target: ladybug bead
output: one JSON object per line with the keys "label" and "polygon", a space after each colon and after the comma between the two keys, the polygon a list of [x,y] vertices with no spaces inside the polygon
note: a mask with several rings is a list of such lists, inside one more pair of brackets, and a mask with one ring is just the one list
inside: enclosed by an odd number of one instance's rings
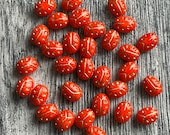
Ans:
{"label": "ladybug bead", "polygon": [[27,76],[26,76],[22,78],[18,81],[18,82],[16,86],[16,92],[20,97],[24,97],[23,98],[28,96],[31,92],[34,86],[34,81],[31,77]]}
{"label": "ladybug bead", "polygon": [[108,31],[107,31],[102,40],[102,46],[105,50],[110,51],[116,48],[120,41],[120,37],[119,33],[115,30],[110,30]]}
{"label": "ladybug bead", "polygon": [[64,111],[59,112],[56,117],[55,120],[55,126],[58,130],[59,131],[65,131],[71,128],[74,123],[75,117],[72,111],[68,110],[62,110]]}
{"label": "ladybug bead", "polygon": [[41,84],[39,84],[35,86],[31,92],[30,97],[30,101],[33,105],[38,106],[45,104],[48,98],[49,92],[47,87]]}
{"label": "ladybug bead", "polygon": [[87,108],[85,109],[84,109],[78,113],[75,119],[75,125],[79,128],[81,129],[86,128],[92,125],[95,119],[95,114],[91,109]]}
{"label": "ladybug bead", "polygon": [[157,35],[155,34],[157,33],[151,32],[145,34],[141,37],[140,38],[137,43],[137,48],[142,52],[146,52],[151,50],[157,46],[159,39]]}
{"label": "ladybug bead", "polygon": [[68,25],[69,19],[68,21],[68,17],[65,13],[61,12],[57,12],[52,14],[48,17],[47,24],[48,22],[48,27],[52,29],[58,29],[56,30],[64,28]]}
{"label": "ladybug bead", "polygon": [[95,67],[94,69],[94,64],[92,60],[92,59],[87,58],[83,58],[83,60],[82,58],[78,64],[77,68],[77,72],[78,76],[81,80],[89,80],[91,77],[92,79],[92,77],[94,73]]}
{"label": "ladybug bead", "polygon": [[75,71],[77,66],[76,61],[76,60],[71,57],[67,56],[63,56],[59,58],[55,61],[55,68],[58,73],[67,74],[71,73]]}
{"label": "ladybug bead", "polygon": [[81,57],[86,58],[91,58],[95,55],[96,51],[96,46],[97,46],[96,42],[93,38],[87,37],[83,39],[82,39],[80,47],[80,53]]}
{"label": "ladybug bead", "polygon": [[17,62],[16,67],[19,73],[22,74],[30,74],[36,71],[38,67],[39,64],[38,63],[37,59],[31,56],[27,56],[29,57],[25,57],[21,59]]}
{"label": "ladybug bead", "polygon": [[130,44],[125,44],[121,46],[118,51],[118,56],[122,59],[126,61],[134,61],[138,60],[139,56],[140,56],[140,52],[134,45]]}
{"label": "ladybug bead", "polygon": [[119,79],[124,82],[127,82],[132,80],[137,76],[138,72],[138,65],[134,62],[128,62],[126,63],[120,67],[119,71],[118,72]]}
{"label": "ladybug bead", "polygon": [[80,35],[79,37],[78,33],[74,32],[69,32],[65,35],[63,43],[64,49],[68,54],[72,54],[77,52],[79,50],[80,46]]}
{"label": "ladybug bead", "polygon": [[47,16],[53,12],[56,8],[57,4],[56,4],[55,0],[39,0],[35,5],[34,9],[37,15],[41,17],[46,16]]}
{"label": "ladybug bead", "polygon": [[54,58],[59,56],[63,54],[63,45],[60,43],[56,41],[49,41],[47,42],[41,46],[41,50],[44,56],[51,58]]}
{"label": "ladybug bead", "polygon": [[119,16],[123,16],[126,12],[127,8],[126,3],[124,0],[108,0],[108,8],[113,15],[117,17]]}
{"label": "ladybug bead", "polygon": [[104,33],[105,35],[106,29],[105,24],[102,22],[96,21],[91,22],[87,23],[84,27],[84,34],[86,37],[97,38],[101,37]]}
{"label": "ladybug bead", "polygon": [[106,94],[100,93],[96,95],[93,99],[92,105],[92,109],[94,112],[96,116],[103,116],[107,115],[110,109],[110,101]]}
{"label": "ladybug bead", "polygon": [[58,113],[58,107],[54,104],[45,104],[41,106],[37,109],[36,114],[37,119],[41,122],[47,122],[51,121],[56,118],[56,117]]}
{"label": "ladybug bead", "polygon": [[45,25],[41,24],[39,25],[38,25],[32,30],[31,39],[30,37],[32,44],[33,44],[37,46],[41,46],[42,44],[46,43],[47,39],[48,41],[49,34],[49,30]]}
{"label": "ladybug bead", "polygon": [[134,30],[135,30],[137,23],[136,25],[136,20],[130,16],[120,16],[116,18],[114,22],[114,25],[113,26],[115,30],[121,33],[125,33],[132,32]]}
{"label": "ladybug bead", "polygon": [[71,11],[76,9],[77,8],[82,4],[82,0],[62,0],[62,3],[61,4],[63,9],[67,11]]}
{"label": "ladybug bead", "polygon": [[143,87],[147,93],[151,96],[157,96],[162,93],[162,85],[160,81],[155,77],[150,75],[146,76],[148,77],[145,77],[142,83]]}
{"label": "ladybug bead", "polygon": [[111,74],[110,69],[106,66],[99,66],[95,71],[93,77],[93,83],[96,87],[101,88],[105,87],[109,83],[111,78]]}
{"label": "ladybug bead", "polygon": [[79,28],[85,26],[90,20],[90,15],[89,11],[83,8],[80,8],[76,9],[72,11],[69,19],[70,25],[74,28]]}
{"label": "ladybug bead", "polygon": [[121,81],[115,81],[111,83],[106,86],[106,94],[111,98],[119,98],[127,94],[128,90],[128,87],[126,83]]}
{"label": "ladybug bead", "polygon": [[82,96],[82,91],[81,87],[77,84],[73,82],[69,81],[68,81],[64,83],[62,87],[62,93],[66,99],[72,102],[78,101]]}
{"label": "ladybug bead", "polygon": [[87,128],[85,134],[86,135],[106,135],[105,131],[102,129],[96,126],[91,126]]}
{"label": "ladybug bead", "polygon": [[125,123],[126,122],[131,118],[133,110],[132,111],[132,106],[130,102],[128,102],[124,101],[124,102],[119,103],[116,108],[114,112],[114,116],[115,120],[119,123]]}
{"label": "ladybug bead", "polygon": [[141,111],[140,109],[136,115],[136,118],[139,123],[145,125],[149,125],[155,122],[158,118],[158,110],[157,109],[150,106],[148,107],[142,108]]}

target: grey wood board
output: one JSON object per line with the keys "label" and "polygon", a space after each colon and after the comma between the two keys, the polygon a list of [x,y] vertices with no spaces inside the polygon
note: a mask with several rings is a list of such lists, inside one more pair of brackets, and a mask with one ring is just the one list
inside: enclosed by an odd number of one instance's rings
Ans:
{"label": "grey wood board", "polygon": [[[139,74],[134,80],[128,83],[129,91],[127,95],[118,99],[111,99],[111,109],[108,115],[104,117],[99,117],[95,120],[94,124],[105,130],[108,135],[169,135],[170,133],[170,91],[170,46],[170,0],[126,0],[127,6],[128,7],[127,14],[134,17],[137,22],[137,27],[135,31],[127,34],[121,34],[121,42],[115,50],[108,52],[102,49],[101,44],[101,39],[96,40],[98,44],[97,52],[93,59],[96,67],[100,65],[106,65],[112,70],[112,81],[117,80],[117,72],[120,66],[124,63],[117,55],[117,50],[122,44],[129,43],[135,44],[138,38],[145,33],[152,31],[156,32],[159,36],[159,45],[150,52],[142,54],[137,62],[139,65]],[[79,129],[74,126],[66,132],[60,133],[54,128],[53,123],[39,123],[35,117],[35,112],[37,108],[32,106],[27,98],[23,99],[19,98],[15,93],[15,89],[18,79],[22,77],[16,70],[15,63],[21,58],[29,55],[37,58],[40,66],[36,72],[30,75],[35,79],[36,84],[41,83],[45,85],[49,88],[50,92],[48,103],[54,103],[58,105],[60,110],[67,109],[72,110],[75,114],[84,108],[90,107],[93,96],[100,92],[105,92],[105,90],[94,87],[91,81],[82,81],[78,79],[76,73],[73,73],[69,75],[61,75],[55,72],[54,67],[54,63],[55,59],[49,59],[43,56],[39,47],[34,46],[30,43],[29,39],[31,31],[35,25],[42,23],[46,24],[46,18],[41,18],[36,16],[33,10],[34,5],[37,0],[0,0],[0,40],[1,44],[0,49],[0,55],[1,59],[0,64],[0,75],[1,79],[0,84],[0,134],[3,135],[60,135],[80,135],[84,133],[84,131]],[[84,0],[82,6],[90,11],[91,15],[91,20],[97,20],[105,22],[107,30],[112,28],[114,18],[108,10],[107,7],[107,0]],[[67,79],[73,81],[79,84],[83,90],[83,97],[77,103],[71,103],[67,101],[62,97],[60,87]],[[123,100],[130,101],[133,105],[133,117],[126,124],[117,124],[113,118],[113,111],[117,104]],[[135,115],[138,110],[147,106],[155,106],[159,111],[159,120],[150,126],[143,126],[138,124],[135,118]],[[141,86],[141,82],[146,75],[153,75],[159,78],[163,85],[163,93],[157,97],[151,97],[146,94]],[[78,32],[83,39],[83,29],[75,29],[68,27],[65,29],[54,31],[50,29],[50,39],[62,42],[63,36],[69,31],[73,31]],[[61,4],[61,0],[57,0],[58,6],[56,11],[62,11]],[[71,56],[79,61],[80,57],[78,53]]]}

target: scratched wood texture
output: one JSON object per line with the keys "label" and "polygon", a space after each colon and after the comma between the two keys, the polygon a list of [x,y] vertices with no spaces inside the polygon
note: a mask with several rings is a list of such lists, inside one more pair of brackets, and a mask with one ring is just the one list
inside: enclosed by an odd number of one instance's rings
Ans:
{"label": "scratched wood texture", "polygon": [[[55,59],[49,59],[43,56],[39,48],[30,44],[29,38],[31,31],[35,25],[42,23],[46,24],[46,18],[40,18],[36,16],[33,10],[34,4],[37,0],[1,0],[0,3],[0,76],[0,134],[3,135],[80,135],[84,134],[84,131],[79,129],[74,126],[66,132],[60,133],[55,129],[52,122],[43,124],[38,122],[35,117],[35,112],[37,108],[32,106],[27,98],[23,99],[19,98],[15,93],[16,83],[22,76],[17,73],[15,66],[16,62],[21,58],[29,55],[37,58],[40,66],[36,72],[30,75],[35,79],[36,84],[41,83],[49,87],[50,93],[48,103],[54,103],[58,105],[60,110],[67,109],[72,110],[75,114],[84,108],[90,107],[93,96],[100,92],[105,92],[105,90],[96,88],[92,85],[91,81],[82,81],[78,79],[76,73],[64,76],[56,73],[54,69],[54,63]],[[120,46],[125,43],[130,43],[135,44],[138,38],[146,32],[153,31],[159,35],[159,45],[150,52],[141,55],[137,63],[140,65],[139,74],[136,79],[128,83],[129,91],[127,95],[121,98],[111,100],[111,108],[109,114],[104,117],[100,117],[95,120],[94,124],[100,127],[106,131],[107,135],[169,135],[170,133],[170,84],[170,4],[170,0],[126,0],[128,9],[127,14],[133,16],[137,22],[137,26],[136,30],[128,34],[122,34]],[[107,0],[84,0],[84,1],[81,7],[87,8],[91,14],[91,20],[97,20],[105,22],[107,29],[111,29],[114,18],[107,9]],[[100,65],[108,65],[112,72],[112,81],[117,80],[117,72],[120,66],[124,63],[116,54],[119,47],[109,53],[101,48],[101,39],[97,39],[98,46],[97,53],[93,59],[96,67]],[[62,97],[60,89],[61,85],[68,80],[74,81],[79,84],[83,90],[83,97],[77,103],[71,103],[67,101]],[[123,100],[130,101],[133,105],[133,116],[130,121],[124,124],[117,124],[113,118],[113,111],[117,104]],[[135,118],[135,115],[138,110],[147,106],[155,106],[159,111],[159,120],[150,126],[143,126],[138,124]],[[157,97],[154,98],[147,95],[141,86],[141,82],[146,75],[150,74],[153,75],[160,79],[163,85],[163,93]],[[77,31],[83,38],[83,32],[81,28],[79,30],[69,27],[65,29],[54,31],[51,30],[50,39],[62,42],[63,36],[69,31]],[[57,0],[58,6],[56,11],[62,11],[61,4],[61,0]],[[71,56],[75,58],[79,61],[80,59],[79,53]]]}

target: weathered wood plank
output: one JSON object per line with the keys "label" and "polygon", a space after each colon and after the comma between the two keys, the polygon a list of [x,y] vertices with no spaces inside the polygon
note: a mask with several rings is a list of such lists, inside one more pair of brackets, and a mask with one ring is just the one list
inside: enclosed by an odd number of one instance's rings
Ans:
{"label": "weathered wood plank", "polygon": [[[98,89],[93,86],[90,81],[85,82],[80,80],[76,77],[76,73],[65,76],[57,74],[53,69],[54,60],[43,57],[39,48],[30,44],[29,40],[30,32],[34,26],[40,23],[46,23],[46,18],[39,18],[34,14],[33,9],[34,4],[37,0],[8,0],[4,1],[0,1],[0,44],[0,55],[1,59],[0,64],[1,69],[0,74],[1,79],[0,86],[1,91],[0,94],[0,133],[3,135],[51,135],[57,134],[62,135],[80,135],[85,132],[74,127],[70,130],[63,133],[60,133],[54,128],[53,123],[42,124],[36,121],[35,114],[36,108],[30,105],[28,99],[21,99],[15,95],[15,87],[16,83],[21,76],[16,72],[15,63],[21,58],[25,56],[31,55],[36,57],[40,64],[39,70],[31,75],[35,80],[37,84],[42,83],[50,88],[50,97],[48,102],[56,103],[60,109],[69,109],[77,113],[82,109],[90,106],[93,96],[97,93],[104,92],[104,89]],[[138,26],[134,32],[127,34],[121,35],[121,42],[119,45],[126,43],[131,43],[135,44],[137,39],[146,32],[153,31],[159,35],[159,44],[155,49],[150,52],[142,54],[138,62],[140,69],[138,77],[135,80],[128,83],[129,91],[127,95],[119,99],[111,100],[111,109],[109,114],[105,117],[97,118],[94,124],[104,129],[108,135],[116,134],[121,135],[137,134],[140,135],[170,135],[170,98],[170,82],[170,49],[168,45],[170,44],[170,1],[166,0],[140,0],[136,1],[130,0],[126,0],[128,7],[127,15],[133,16],[137,21]],[[91,20],[99,20],[105,22],[108,29],[112,28],[114,18],[107,9],[107,0],[84,0],[82,6],[88,9],[91,14]],[[101,39],[97,39],[98,46],[97,53],[93,59],[96,67],[104,64],[110,67],[112,72],[112,82],[117,78],[117,72],[120,66],[123,62],[116,55],[118,48],[111,52],[104,51],[100,45]],[[77,82],[84,90],[84,95],[79,102],[74,103],[70,103],[61,96],[60,89],[61,85],[67,80],[71,80]],[[132,101],[134,114],[130,121],[121,125],[117,123],[113,120],[113,111],[116,105],[123,100]],[[135,119],[135,115],[139,109],[149,105],[155,106],[159,111],[159,120],[155,123],[149,126],[142,126],[137,123]],[[163,85],[164,92],[156,98],[152,98],[143,91],[141,84],[142,79],[149,74],[154,75],[160,79]],[[83,38],[83,33],[82,29],[78,30],[70,28],[67,28],[63,30],[51,31],[50,39],[57,40],[61,42],[64,35],[69,31],[78,31]],[[61,0],[57,0],[58,6],[57,11],[62,11],[61,4],[60,6]],[[73,57],[80,61],[79,55],[75,54]]]}

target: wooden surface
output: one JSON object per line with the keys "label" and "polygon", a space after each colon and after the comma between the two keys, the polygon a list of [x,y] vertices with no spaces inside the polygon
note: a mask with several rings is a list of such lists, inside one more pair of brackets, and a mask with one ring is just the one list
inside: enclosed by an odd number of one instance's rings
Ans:
{"label": "wooden surface", "polygon": [[[56,103],[59,107],[60,110],[69,109],[77,113],[84,108],[90,107],[91,102],[94,95],[100,92],[105,92],[104,89],[98,89],[94,87],[90,81],[81,81],[77,78],[76,73],[64,76],[56,73],[54,69],[54,59],[45,58],[41,53],[40,48],[37,47],[30,44],[29,38],[31,31],[35,25],[42,23],[46,23],[46,18],[40,18],[36,16],[33,10],[34,4],[37,0],[1,0],[0,3],[0,53],[0,75],[1,79],[0,84],[0,134],[3,135],[81,135],[85,132],[73,126],[72,129],[63,133],[59,133],[54,127],[52,122],[43,124],[38,122],[35,117],[36,107],[30,106],[28,99],[20,99],[15,93],[15,89],[18,79],[22,76],[17,73],[15,66],[16,62],[21,58],[28,55],[35,56],[38,60],[40,65],[37,71],[31,75],[35,80],[36,84],[41,83],[49,87],[50,92],[50,96],[47,103]],[[127,95],[121,98],[111,100],[111,110],[107,116],[97,118],[94,124],[104,129],[108,135],[169,135],[170,133],[170,84],[170,5],[170,0],[126,0],[128,9],[127,14],[133,16],[137,21],[137,28],[132,33],[121,35],[121,42],[119,45],[126,43],[130,43],[135,44],[138,38],[146,32],[153,31],[159,35],[159,45],[150,52],[141,55],[141,56],[137,62],[140,68],[139,74],[135,80],[128,83],[129,91]],[[110,53],[102,49],[101,44],[101,39],[97,39],[98,46],[97,53],[93,59],[96,67],[100,65],[105,65],[109,66],[112,72],[112,82],[117,78],[117,72],[121,64],[125,63],[116,55],[118,47]],[[112,28],[112,25],[114,18],[107,9],[107,0],[84,0],[82,7],[87,8],[91,14],[91,20],[99,20],[105,22],[108,29]],[[70,80],[78,83],[83,88],[83,96],[80,101],[73,103],[66,101],[62,96],[60,90],[61,85],[68,80]],[[125,100],[132,102],[134,111],[133,116],[130,121],[124,124],[118,124],[113,119],[113,110],[118,103]],[[146,75],[150,74],[158,77],[161,81],[163,85],[163,93],[154,99],[146,94],[141,86],[141,82]],[[147,106],[155,106],[159,111],[159,120],[150,126],[143,126],[138,124],[135,118],[135,115],[138,110]],[[56,40],[62,42],[63,36],[65,34],[69,31],[77,31],[83,38],[83,33],[82,29],[77,30],[69,27],[67,29],[55,31],[51,31],[50,35],[50,39]],[[61,4],[61,0],[57,0],[58,6],[57,11],[62,11]],[[71,55],[79,61],[80,59],[79,54]]]}

